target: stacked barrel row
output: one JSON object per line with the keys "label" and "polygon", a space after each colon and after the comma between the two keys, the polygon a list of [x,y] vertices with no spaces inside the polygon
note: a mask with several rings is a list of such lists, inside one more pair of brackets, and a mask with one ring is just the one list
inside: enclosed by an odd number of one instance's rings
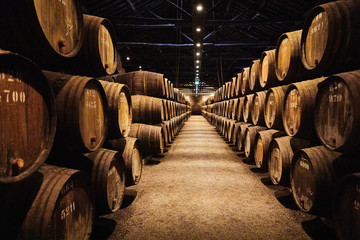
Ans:
{"label": "stacked barrel row", "polygon": [[[52,2],[36,2],[3,0],[0,4],[0,8],[6,13],[0,15],[0,50],[0,71],[0,112],[1,138],[0,161],[0,220],[0,231],[5,239],[89,239],[92,229],[94,216],[115,212],[121,207],[125,187],[137,184],[141,180],[143,154],[141,150],[141,143],[136,138],[130,137],[132,120],[132,99],[129,87],[114,80],[114,74],[124,73],[116,46],[115,30],[107,19],[82,14],[79,1],[75,0],[64,0]],[[173,121],[171,126],[178,126],[182,118],[174,115],[183,111],[189,107],[179,106],[180,102],[184,103],[184,95],[178,91],[174,91],[169,81],[167,87],[168,98],[177,100],[178,104],[168,104]]]}
{"label": "stacked barrel row", "polygon": [[153,155],[162,154],[166,148],[174,141],[175,137],[183,125],[190,115],[190,103],[185,99],[185,95],[177,89],[173,88],[173,84],[163,76],[163,74],[145,71],[136,71],[123,74],[114,75],[114,81],[125,84],[130,87],[132,95],[133,111],[133,124],[130,131],[130,136],[140,139],[142,149],[145,156],[149,156]]}
{"label": "stacked barrel row", "polygon": [[203,108],[203,114],[231,144],[235,144],[239,150],[244,152],[245,156],[253,160],[257,167],[268,171],[272,182],[290,188],[297,206],[303,211],[334,220],[339,239],[356,239],[360,237],[359,225],[360,219],[359,204],[360,162],[358,155],[360,151],[357,147],[360,139],[359,114],[355,109],[360,102],[359,96],[360,70],[360,49],[356,44],[360,37],[359,21],[360,3],[353,1],[338,1],[315,7],[308,15],[303,30],[282,34],[278,40],[276,49],[263,52],[260,59],[252,62],[250,67],[246,68],[233,79],[216,91],[214,96],[205,101]]}

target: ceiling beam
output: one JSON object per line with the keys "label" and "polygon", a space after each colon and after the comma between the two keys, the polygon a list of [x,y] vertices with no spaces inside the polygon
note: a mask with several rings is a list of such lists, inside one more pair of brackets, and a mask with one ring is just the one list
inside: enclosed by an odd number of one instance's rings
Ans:
{"label": "ceiling beam", "polygon": [[169,0],[163,0],[166,2],[178,9],[180,11],[184,13],[190,17],[191,17],[193,16],[181,7]]}

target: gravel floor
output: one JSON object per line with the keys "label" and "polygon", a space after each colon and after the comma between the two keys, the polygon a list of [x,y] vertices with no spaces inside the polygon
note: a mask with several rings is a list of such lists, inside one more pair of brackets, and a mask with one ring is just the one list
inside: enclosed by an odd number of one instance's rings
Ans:
{"label": "gravel floor", "polygon": [[96,220],[92,240],[114,239],[335,239],[334,232],[330,229],[319,219],[314,216],[300,212],[296,206],[289,191],[285,188],[278,186],[273,186],[266,173],[259,172],[253,162],[245,158],[223,139],[209,123],[201,116],[192,116],[186,124],[167,153],[163,156],[152,158],[145,166],[140,184],[127,189],[125,199],[121,210],[114,214],[105,216]]}

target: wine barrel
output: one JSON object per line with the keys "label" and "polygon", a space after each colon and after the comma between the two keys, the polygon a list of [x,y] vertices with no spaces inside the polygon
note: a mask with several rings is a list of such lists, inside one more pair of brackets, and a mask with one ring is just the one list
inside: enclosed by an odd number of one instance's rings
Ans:
{"label": "wine barrel", "polygon": [[253,60],[250,66],[249,86],[250,91],[252,91],[252,92],[260,90],[259,71],[260,73],[260,61],[259,59],[257,60]]}
{"label": "wine barrel", "polygon": [[95,198],[95,202],[97,215],[103,215],[116,212],[119,210],[123,200],[125,187],[125,167],[124,160],[120,152],[115,151],[107,149],[102,148],[95,152],[85,154],[85,156],[93,162],[93,166],[91,172],[91,185]]}
{"label": "wine barrel", "polygon": [[256,126],[249,126],[246,130],[245,135],[244,146],[244,150],[245,156],[252,159],[254,156],[255,144],[255,137],[258,132],[266,130],[266,127]]}
{"label": "wine barrel", "polygon": [[358,1],[336,1],[329,3],[319,5],[312,9],[307,16],[304,24],[304,28],[301,40],[301,44],[302,62],[305,68],[318,76],[327,75],[331,73],[343,72],[360,68],[360,51],[358,45],[360,41],[360,25],[358,18],[360,11],[360,5]]}
{"label": "wine barrel", "polygon": [[51,239],[85,240],[90,239],[92,228],[94,214],[92,197],[89,180],[86,174],[76,170],[57,167],[49,165],[44,165],[39,170],[43,177],[42,185],[38,191],[36,197],[32,203],[29,211],[27,212],[17,239],[25,240],[36,239],[42,240]]}
{"label": "wine barrel", "polygon": [[275,59],[276,61],[275,55],[276,49],[272,49],[274,50],[265,51],[261,54],[260,63],[259,82],[260,86],[264,89],[268,89],[279,84],[281,84],[280,83],[277,78],[275,70]]}
{"label": "wine barrel", "polygon": [[229,105],[227,117],[230,119],[232,119],[233,112],[234,108],[234,100],[232,99],[230,100],[229,101]]}
{"label": "wine barrel", "polygon": [[282,115],[284,128],[285,132],[290,136],[294,136],[309,139],[313,139],[315,135],[314,120],[314,112],[316,95],[318,91],[317,85],[326,78],[320,78],[318,79],[310,80],[302,82],[292,84],[288,87],[284,97],[284,102]]}
{"label": "wine barrel", "polygon": [[283,86],[271,88],[267,91],[265,99],[264,116],[265,123],[268,128],[271,128],[279,130],[283,130],[282,111],[283,113],[284,97],[285,93],[288,87],[288,85],[284,85],[286,86]]}
{"label": "wine barrel", "polygon": [[237,96],[236,87],[236,77],[233,77],[232,79],[231,86],[231,90],[230,97],[233,98]]}
{"label": "wine barrel", "polygon": [[110,75],[115,73],[117,69],[117,65],[116,34],[111,22],[107,19],[95,16],[84,14],[84,40],[79,52],[75,59],[71,62],[70,71],[73,74],[98,77],[106,75]]}
{"label": "wine barrel", "polygon": [[171,121],[164,121],[163,123],[167,126],[168,132],[168,143],[172,143],[174,139],[175,135],[173,129],[173,127]]}
{"label": "wine barrel", "polygon": [[130,89],[132,95],[143,95],[164,98],[166,97],[166,86],[164,81],[163,74],[145,71],[136,71],[128,73],[114,75],[115,82],[126,84]]}
{"label": "wine barrel", "polygon": [[233,107],[231,115],[231,118],[235,120],[237,119],[237,117],[239,109],[238,104],[239,104],[239,100],[240,99],[236,98],[234,99],[233,100]]}
{"label": "wine barrel", "polygon": [[237,146],[238,136],[238,132],[241,124],[243,124],[243,122],[237,122],[234,124],[233,131],[231,134],[232,138],[231,141],[233,144],[233,145]]}
{"label": "wine barrel", "polygon": [[52,147],[54,139],[56,127],[56,114],[54,97],[50,87],[40,68],[28,59],[17,54],[0,50],[0,84],[1,88],[0,99],[0,110],[1,114],[0,125],[1,138],[0,157],[0,183],[7,183],[19,181],[25,179],[38,169],[48,156]]}
{"label": "wine barrel", "polygon": [[303,148],[310,147],[310,141],[305,140],[288,136],[283,137],[275,138],[271,141],[269,148],[268,167],[271,180],[275,185],[280,185],[288,187],[290,186],[290,169],[292,160],[294,153],[298,151]]}
{"label": "wine barrel", "polygon": [[233,134],[236,121],[237,120],[229,120],[228,123],[227,136],[226,140],[230,142],[232,142],[233,137],[232,133]]}
{"label": "wine barrel", "polygon": [[[165,123],[162,123],[155,125],[158,126],[162,127],[162,136],[164,143],[164,147],[168,147],[170,144],[170,139],[169,141],[170,136],[169,127]],[[211,115],[208,112],[207,115],[210,120]]]}
{"label": "wine barrel", "polygon": [[275,69],[278,80],[284,83],[289,83],[301,81],[306,78],[306,71],[301,61],[301,38],[302,30],[297,30],[299,31],[290,32],[282,34],[278,40],[276,49],[275,58],[276,56],[275,65]]}
{"label": "wine barrel", "polygon": [[108,110],[108,104],[104,90],[100,82],[92,78],[79,76],[73,76],[61,73],[43,71],[51,86],[56,96],[56,102],[58,122],[56,136],[56,147],[62,149],[66,148],[78,152],[88,152],[98,150],[103,144],[105,140],[108,126],[107,114]]}
{"label": "wine barrel", "polygon": [[255,92],[253,99],[253,103],[250,110],[251,112],[251,118],[252,122],[254,125],[258,125],[265,126],[264,112],[265,104],[266,91]]}
{"label": "wine barrel", "polygon": [[331,217],[331,209],[334,198],[334,194],[339,178],[347,174],[360,171],[360,163],[358,160],[348,159],[344,158],[341,153],[331,151],[322,146],[307,148],[299,151],[294,155],[291,167],[291,187],[294,199],[297,205],[302,211],[312,213],[324,217]]}
{"label": "wine barrel", "polygon": [[237,111],[236,120],[238,121],[242,121],[243,119],[243,109],[245,105],[245,97],[240,97],[238,100],[238,104]]}
{"label": "wine barrel", "polygon": [[143,124],[139,124],[135,123],[131,125],[131,129],[129,135],[129,137],[137,138],[140,142],[140,150],[144,157],[151,155],[153,155],[162,154],[164,149],[161,130],[163,129],[161,127]]}
{"label": "wine barrel", "polygon": [[360,230],[359,226],[360,222],[360,213],[359,209],[360,201],[360,173],[356,173],[345,176],[341,179],[337,187],[335,194],[333,208],[333,217],[338,238],[342,240],[349,239],[355,240],[356,239],[360,239]]}
{"label": "wine barrel", "polygon": [[246,129],[250,126],[252,125],[248,123],[242,123],[244,124],[240,124],[238,129],[237,136],[237,147],[239,151],[244,151],[245,145],[244,146],[245,139]]}
{"label": "wine barrel", "polygon": [[360,142],[360,112],[355,109],[360,100],[360,85],[359,81],[360,75],[360,71],[354,71],[352,72],[342,73],[329,77],[319,85],[319,90],[316,98],[315,111],[315,127],[317,135],[322,144],[324,144],[329,149],[342,152],[354,153],[359,151],[358,147]]}
{"label": "wine barrel", "polygon": [[142,159],[143,161],[142,154],[140,148],[140,142],[138,139],[131,137],[126,138],[111,140],[106,142],[106,148],[113,149],[119,152],[122,156],[125,166],[125,186],[137,185],[140,181],[142,174]]}
{"label": "wine barrel", "polygon": [[27,1],[23,0],[13,1],[5,0],[0,2],[0,7],[3,11],[0,17],[0,44],[1,48],[10,50],[25,55],[47,69],[59,69],[59,63],[74,57],[78,54],[83,41],[83,18],[80,6],[80,1],[74,0],[48,1],[41,2],[37,1]]}
{"label": "wine barrel", "polygon": [[125,84],[112,83],[99,80],[105,92],[107,98],[108,106],[108,119],[109,121],[107,139],[116,139],[120,137],[127,137],[129,132],[132,121],[132,107],[131,96],[129,88]]}
{"label": "wine barrel", "polygon": [[244,95],[246,95],[250,93],[250,87],[249,83],[250,73],[250,68],[248,67],[242,70],[241,89],[241,93]]}
{"label": "wine barrel", "polygon": [[243,118],[244,122],[249,122],[251,118],[251,109],[253,104],[253,100],[254,94],[248,94],[250,95],[246,95],[244,102],[243,113]]}
{"label": "wine barrel", "polygon": [[271,130],[260,131],[256,134],[255,138],[254,147],[254,158],[257,168],[264,169],[268,169],[268,158],[269,148],[271,141],[275,138],[285,136],[286,134],[277,130],[269,129]]}
{"label": "wine barrel", "polygon": [[169,100],[163,99],[162,100],[162,105],[164,116],[164,120],[169,120],[171,118],[169,110],[168,101]]}
{"label": "wine barrel", "polygon": [[236,84],[236,88],[237,96],[240,96],[238,97],[242,96],[241,89],[241,83],[242,77],[242,73],[238,73],[237,75]]}
{"label": "wine barrel", "polygon": [[165,120],[164,119],[164,113],[162,99],[151,97],[139,95],[134,95],[131,97],[132,101],[133,121],[135,123],[140,123],[155,124],[160,123]]}

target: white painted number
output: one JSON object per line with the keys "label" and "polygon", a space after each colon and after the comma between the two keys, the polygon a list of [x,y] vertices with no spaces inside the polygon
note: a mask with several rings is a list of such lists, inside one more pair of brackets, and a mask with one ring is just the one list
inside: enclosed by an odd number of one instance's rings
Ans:
{"label": "white painted number", "polygon": [[73,200],[73,202],[61,211],[61,220],[65,220],[66,217],[70,214],[75,211],[75,203]]}

